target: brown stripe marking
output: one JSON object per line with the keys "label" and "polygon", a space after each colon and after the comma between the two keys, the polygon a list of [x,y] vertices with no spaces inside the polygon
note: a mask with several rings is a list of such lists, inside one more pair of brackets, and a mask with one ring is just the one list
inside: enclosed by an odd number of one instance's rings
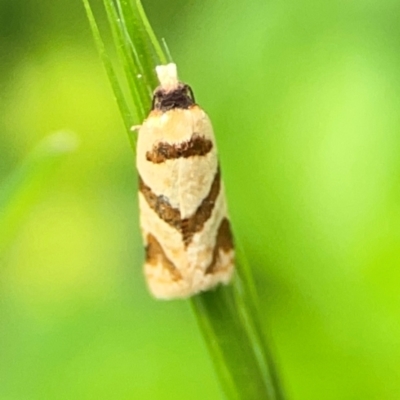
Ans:
{"label": "brown stripe marking", "polygon": [[166,255],[160,244],[156,238],[151,234],[147,234],[147,245],[145,250],[146,254],[146,262],[151,265],[155,266],[160,263],[161,263],[164,269],[168,270],[171,276],[172,280],[177,281],[182,279],[182,276],[178,270],[172,262]]}
{"label": "brown stripe marking", "polygon": [[153,209],[160,218],[171,226],[175,228],[180,231],[181,229],[181,222],[180,213],[179,209],[172,207],[169,202],[167,197],[162,195],[158,196],[152,191],[150,187],[145,184],[139,175],[139,190],[144,196],[147,202],[151,209]]}
{"label": "brown stripe marking", "polygon": [[210,152],[213,146],[212,142],[204,137],[194,133],[190,140],[179,143],[173,144],[165,142],[159,142],[158,144],[154,145],[151,151],[146,152],[146,157],[147,161],[158,164],[170,159],[187,158],[194,156],[203,156]]}
{"label": "brown stripe marking", "polygon": [[234,248],[233,242],[233,238],[230,226],[230,221],[225,217],[221,222],[218,231],[216,239],[215,247],[214,248],[212,261],[206,271],[206,274],[212,274],[218,271],[219,255],[219,250],[223,250],[224,252],[228,252]]}
{"label": "brown stripe marking", "polygon": [[205,223],[210,217],[220,190],[220,169],[218,168],[209,192],[200,205],[192,217],[183,219],[181,219],[180,210],[171,206],[168,200],[168,198],[162,195],[158,196],[154,194],[149,186],[147,186],[139,175],[139,190],[144,196],[149,205],[157,214],[161,219],[176,229],[181,232],[183,240],[186,246],[190,243],[194,234],[202,229]]}
{"label": "brown stripe marking", "polygon": [[190,243],[195,233],[201,231],[205,223],[210,217],[214,208],[216,201],[220,191],[221,182],[221,178],[220,169],[218,168],[209,192],[195,212],[192,217],[181,220],[181,227],[182,237],[184,242],[186,246]]}

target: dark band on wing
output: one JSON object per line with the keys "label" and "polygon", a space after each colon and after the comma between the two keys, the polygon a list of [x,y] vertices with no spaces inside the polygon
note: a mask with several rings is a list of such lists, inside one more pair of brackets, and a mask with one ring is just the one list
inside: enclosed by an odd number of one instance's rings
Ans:
{"label": "dark band on wing", "polygon": [[172,207],[167,197],[162,195],[158,196],[152,191],[150,187],[146,185],[139,175],[139,191],[142,193],[151,209],[155,211],[159,218],[178,230],[181,230],[181,217],[179,209]]}
{"label": "dark band on wing", "polygon": [[210,152],[214,144],[208,139],[195,133],[190,140],[175,144],[171,144],[166,142],[160,142],[154,146],[152,150],[146,152],[146,157],[147,161],[158,164],[166,161],[167,160],[181,158],[188,158],[194,156],[203,156]]}
{"label": "dark band on wing", "polygon": [[145,249],[146,255],[146,260],[147,264],[154,266],[160,263],[164,269],[168,270],[173,281],[177,281],[182,279],[182,276],[171,260],[167,257],[163,249],[158,241],[152,234],[147,234],[147,245]]}
{"label": "dark band on wing", "polygon": [[215,246],[214,248],[212,261],[206,271],[206,274],[212,274],[218,271],[220,264],[219,255],[219,251],[222,250],[226,253],[234,248],[233,240],[233,236],[231,230],[230,223],[228,219],[224,218],[221,222],[217,233]]}
{"label": "dark band on wing", "polygon": [[220,169],[218,168],[209,192],[195,212],[192,217],[181,220],[181,227],[182,237],[184,242],[186,246],[190,244],[194,234],[202,230],[205,223],[210,217],[214,208],[217,199],[220,192],[221,184],[221,178]]}
{"label": "dark band on wing", "polygon": [[139,179],[139,189],[145,198],[148,204],[156,213],[161,219],[176,229],[181,232],[183,240],[186,246],[190,243],[194,234],[202,229],[205,223],[210,217],[211,215],[220,191],[221,180],[220,173],[220,169],[218,168],[209,192],[200,205],[192,217],[183,219],[181,219],[180,210],[171,206],[167,197],[155,195],[151,188],[144,183],[140,176]]}

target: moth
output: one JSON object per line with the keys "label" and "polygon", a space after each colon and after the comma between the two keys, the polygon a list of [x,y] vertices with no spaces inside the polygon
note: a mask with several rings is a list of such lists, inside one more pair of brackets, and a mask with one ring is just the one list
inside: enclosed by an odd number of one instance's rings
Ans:
{"label": "moth", "polygon": [[234,269],[234,246],[228,215],[213,129],[209,117],[196,103],[191,88],[178,80],[176,64],[171,64],[155,67],[160,84],[154,91],[151,110],[148,116],[138,130],[137,158],[136,162],[139,175],[139,194],[140,224],[145,247],[144,271],[150,291],[157,298],[164,299],[185,298],[210,289],[220,283],[227,284],[231,279]]}

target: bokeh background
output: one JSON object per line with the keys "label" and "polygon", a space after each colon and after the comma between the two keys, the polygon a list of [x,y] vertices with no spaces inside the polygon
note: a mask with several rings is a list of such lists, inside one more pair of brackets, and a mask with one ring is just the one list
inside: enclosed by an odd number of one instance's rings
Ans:
{"label": "bokeh background", "polygon": [[[218,2],[211,0],[143,0],[158,37],[166,38],[183,80],[193,85],[198,102],[206,109],[214,122],[233,223],[254,269],[262,300],[263,321],[274,342],[274,351],[289,400],[389,400],[400,399],[400,3],[395,0],[287,0]],[[43,193],[21,225],[0,259],[0,400],[83,399],[221,399],[221,394],[207,351],[187,302],[156,302],[148,295],[141,272],[143,252],[138,228],[135,163],[112,93],[94,46],[80,0],[0,0],[0,180],[4,180],[44,136],[61,128],[76,131],[81,145],[43,185]]]}

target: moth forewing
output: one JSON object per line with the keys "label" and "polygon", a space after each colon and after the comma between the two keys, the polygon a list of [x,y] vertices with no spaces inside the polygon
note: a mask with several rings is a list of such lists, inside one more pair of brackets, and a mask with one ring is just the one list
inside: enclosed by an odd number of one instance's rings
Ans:
{"label": "moth forewing", "polygon": [[139,174],[139,200],[141,228],[146,251],[144,270],[150,290],[155,297],[164,299],[183,298],[210,289],[219,283],[229,283],[234,267],[234,249],[217,155],[215,139],[211,123],[205,112],[195,103],[192,92],[189,86],[178,81],[175,63],[155,68],[161,85],[154,91],[152,111],[139,129],[137,153],[137,166]]}

